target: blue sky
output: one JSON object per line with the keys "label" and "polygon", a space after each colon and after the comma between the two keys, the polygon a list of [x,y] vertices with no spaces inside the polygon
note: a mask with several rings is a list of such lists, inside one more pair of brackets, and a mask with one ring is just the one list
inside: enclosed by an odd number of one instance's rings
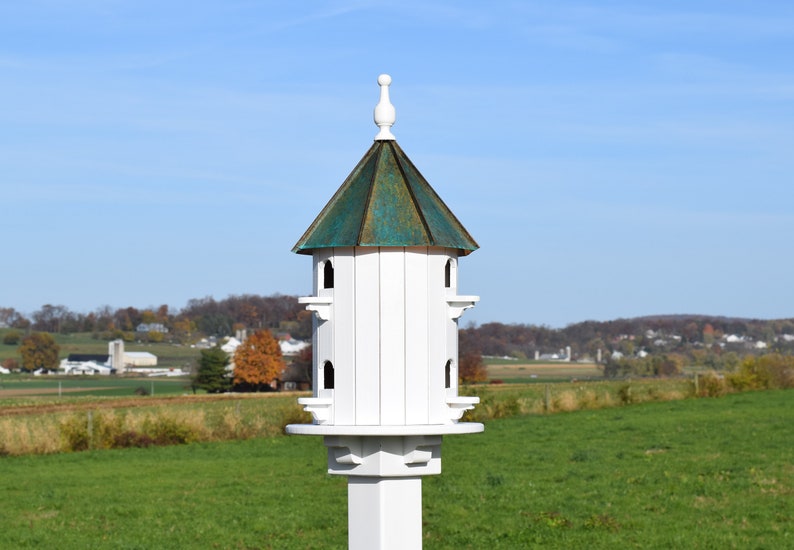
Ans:
{"label": "blue sky", "polygon": [[0,3],[0,229],[4,242],[0,274],[0,304],[29,314],[47,302],[86,312],[101,306],[184,306],[189,298],[248,293],[309,294],[311,261],[289,250],[372,143],[377,130],[372,121],[379,73],[391,73],[397,141],[482,247],[460,262],[461,293],[481,295],[481,303],[461,321],[563,325],[584,320],[680,313],[776,318],[794,316],[794,6],[789,2],[700,1],[498,2],[463,1],[337,2],[30,0]]}

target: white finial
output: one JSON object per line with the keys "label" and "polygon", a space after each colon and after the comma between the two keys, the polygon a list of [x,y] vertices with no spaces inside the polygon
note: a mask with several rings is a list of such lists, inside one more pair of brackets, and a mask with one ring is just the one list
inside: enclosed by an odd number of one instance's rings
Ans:
{"label": "white finial", "polygon": [[396,112],[394,106],[390,103],[389,94],[389,86],[391,83],[391,77],[387,74],[381,74],[378,78],[378,83],[380,87],[380,99],[374,110],[374,120],[376,125],[381,129],[375,138],[376,141],[381,140],[396,140],[390,129],[396,120]]}

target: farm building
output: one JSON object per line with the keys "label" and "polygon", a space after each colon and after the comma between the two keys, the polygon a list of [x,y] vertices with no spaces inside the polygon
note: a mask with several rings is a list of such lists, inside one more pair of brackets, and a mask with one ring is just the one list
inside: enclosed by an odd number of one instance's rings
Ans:
{"label": "farm building", "polygon": [[124,342],[120,340],[109,341],[107,354],[70,354],[67,358],[62,360],[57,371],[62,374],[97,374],[108,375],[136,370],[140,372],[141,368],[157,367],[157,357],[149,352],[128,352],[124,350]]}
{"label": "farm building", "polygon": [[109,375],[118,372],[110,364],[110,359],[109,355],[80,354],[71,354],[59,363],[58,373],[68,375]]}
{"label": "farm building", "polygon": [[157,356],[149,352],[124,352],[123,357],[125,368],[130,368],[152,366],[157,366]]}

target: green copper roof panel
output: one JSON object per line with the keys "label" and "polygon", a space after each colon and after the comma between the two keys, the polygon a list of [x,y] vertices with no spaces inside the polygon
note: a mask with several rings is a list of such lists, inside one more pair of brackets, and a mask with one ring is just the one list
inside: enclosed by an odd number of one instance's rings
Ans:
{"label": "green copper roof panel", "polygon": [[308,253],[317,248],[352,246],[436,246],[454,248],[466,254],[478,248],[477,244],[408,158],[394,140],[376,141],[294,247],[293,252]]}
{"label": "green copper roof panel", "polygon": [[403,157],[403,169],[415,201],[423,214],[428,233],[433,236],[435,241],[447,247],[464,250],[468,253],[478,248],[477,244],[408,158],[399,150]]}
{"label": "green copper roof panel", "polygon": [[405,243],[424,243],[427,238],[421,215],[413,201],[409,187],[406,185],[398,163],[390,147],[383,147],[378,149],[378,164],[377,179],[372,186],[358,245],[363,246],[405,246]]}

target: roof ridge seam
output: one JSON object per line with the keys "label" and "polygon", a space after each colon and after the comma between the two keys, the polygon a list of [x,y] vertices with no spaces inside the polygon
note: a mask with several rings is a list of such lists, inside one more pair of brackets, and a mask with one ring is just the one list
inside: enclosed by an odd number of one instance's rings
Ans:
{"label": "roof ridge seam", "polygon": [[[391,141],[390,145],[396,161],[396,164],[402,176],[413,206],[418,216],[430,243],[433,247],[436,243],[436,240],[425,217],[423,210],[414,192],[412,184],[403,167],[402,158],[398,153],[398,148],[395,149],[396,141]],[[399,152],[402,152],[400,148]]]}
{"label": "roof ridge seam", "polygon": [[[374,184],[378,171],[375,168],[370,176],[370,178],[367,192],[367,196],[364,205],[363,213],[357,234],[356,243],[361,244],[367,220],[367,216],[366,213],[369,212],[372,199]],[[376,156],[374,160],[374,166],[377,168],[380,162],[383,148],[383,143],[389,143],[387,142],[381,141],[377,147]]]}

